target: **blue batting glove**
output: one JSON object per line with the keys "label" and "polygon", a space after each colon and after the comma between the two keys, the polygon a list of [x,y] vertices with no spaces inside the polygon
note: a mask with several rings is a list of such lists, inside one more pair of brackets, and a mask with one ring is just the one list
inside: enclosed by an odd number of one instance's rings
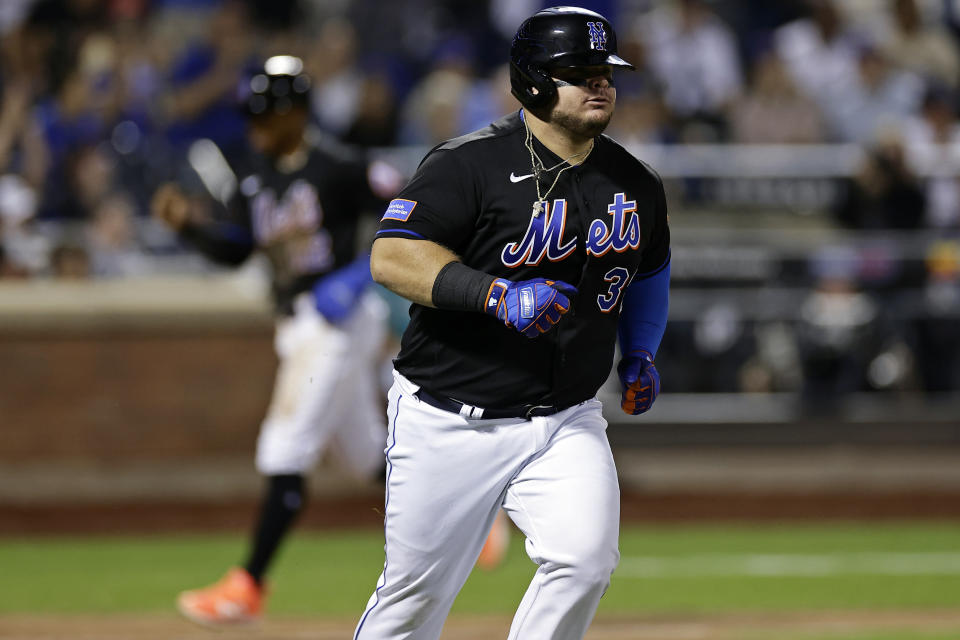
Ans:
{"label": "blue batting glove", "polygon": [[660,376],[654,364],[652,356],[647,351],[637,351],[624,356],[617,368],[622,388],[622,398],[621,407],[624,412],[630,415],[639,415],[650,409],[660,391]]}
{"label": "blue batting glove", "polygon": [[568,297],[577,293],[576,288],[564,282],[539,278],[516,282],[498,278],[492,284],[485,303],[485,312],[496,317],[508,327],[512,327],[530,339],[548,331],[572,307]]}
{"label": "blue batting glove", "polygon": [[316,309],[329,322],[333,324],[340,323],[351,314],[364,291],[372,281],[369,264],[369,255],[362,255],[353,262],[324,276],[316,282],[313,288]]}

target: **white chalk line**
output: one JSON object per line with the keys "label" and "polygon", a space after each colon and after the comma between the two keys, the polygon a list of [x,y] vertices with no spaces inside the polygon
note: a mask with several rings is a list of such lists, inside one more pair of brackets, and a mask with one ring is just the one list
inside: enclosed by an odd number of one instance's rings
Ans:
{"label": "white chalk line", "polygon": [[877,575],[901,576],[918,575],[960,575],[960,552],[835,552],[822,554],[701,554],[689,556],[643,556],[622,558],[614,576],[621,578],[664,578],[738,576],[802,576]]}

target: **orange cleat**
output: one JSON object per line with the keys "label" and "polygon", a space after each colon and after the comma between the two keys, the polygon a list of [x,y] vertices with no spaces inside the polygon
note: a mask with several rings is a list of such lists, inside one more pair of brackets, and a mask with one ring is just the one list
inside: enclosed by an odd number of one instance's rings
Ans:
{"label": "orange cleat", "polygon": [[177,599],[177,607],[181,614],[192,621],[207,626],[224,626],[248,624],[259,621],[265,597],[264,589],[242,568],[232,568],[217,582],[205,588],[182,592]]}
{"label": "orange cleat", "polygon": [[497,515],[475,565],[480,569],[489,571],[498,567],[503,561],[509,546],[510,536],[507,516],[504,511],[500,510]]}

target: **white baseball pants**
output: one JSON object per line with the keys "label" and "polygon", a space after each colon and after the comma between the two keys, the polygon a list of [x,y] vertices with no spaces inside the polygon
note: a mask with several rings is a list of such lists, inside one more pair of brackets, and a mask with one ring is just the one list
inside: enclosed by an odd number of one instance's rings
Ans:
{"label": "white baseball pants", "polygon": [[361,478],[372,474],[383,465],[383,451],[386,432],[378,374],[379,360],[386,336],[387,305],[374,293],[368,291],[348,318],[336,325],[330,324],[315,309],[312,294],[303,294],[295,300],[295,315],[278,321],[275,337],[275,348],[280,362],[270,406],[261,427],[257,445],[256,464],[258,471],[264,475],[303,474],[312,469],[327,446],[333,446],[347,469]]}
{"label": "white baseball pants", "polygon": [[473,420],[426,405],[414,395],[418,387],[396,372],[388,403],[387,479],[384,570],[358,624],[353,640],[437,640],[456,596],[471,571],[500,505],[526,536],[526,552],[538,567],[515,615],[509,635],[509,640],[575,640],[583,637],[619,558],[618,544],[620,491],[599,400],[593,399],[550,416],[521,419]]}

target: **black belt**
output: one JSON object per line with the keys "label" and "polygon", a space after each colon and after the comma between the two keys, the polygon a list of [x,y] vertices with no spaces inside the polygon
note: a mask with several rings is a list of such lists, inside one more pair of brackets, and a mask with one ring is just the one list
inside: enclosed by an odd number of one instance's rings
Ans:
{"label": "black belt", "polygon": [[499,409],[495,408],[483,408],[472,406],[450,398],[434,396],[421,389],[414,394],[422,401],[429,405],[447,412],[456,413],[468,418],[479,419],[500,419],[511,418],[528,420],[533,417],[553,415],[566,408],[553,405],[525,405],[517,407]]}

